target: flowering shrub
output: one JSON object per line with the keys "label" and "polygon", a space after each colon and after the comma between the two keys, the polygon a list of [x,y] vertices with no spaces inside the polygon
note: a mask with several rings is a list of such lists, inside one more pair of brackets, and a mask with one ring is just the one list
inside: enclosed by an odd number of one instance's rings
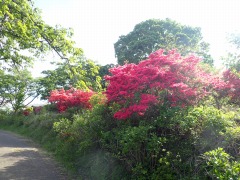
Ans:
{"label": "flowering shrub", "polygon": [[33,109],[34,114],[37,115],[35,114],[40,114],[41,110],[42,110],[42,106],[34,106]]}
{"label": "flowering shrub", "polygon": [[228,70],[223,73],[223,75],[224,79],[227,84],[225,87],[225,93],[226,91],[229,97],[230,97],[231,101],[237,104],[240,104],[240,73],[238,72],[233,71],[229,70]]}
{"label": "flowering shrub", "polygon": [[91,108],[91,103],[90,105],[89,101],[94,92],[90,91],[86,91],[78,90],[71,88],[73,89],[65,90],[64,89],[58,90],[53,90],[50,94],[50,98],[49,96],[48,101],[52,103],[56,103],[59,112],[63,112],[67,109],[71,107],[75,107],[88,108],[86,109]]}
{"label": "flowering shrub", "polygon": [[215,77],[210,74],[205,72],[199,65],[200,59],[194,56],[182,57],[175,50],[169,51],[167,55],[164,54],[164,50],[159,50],[149,55],[148,59],[140,62],[139,64],[127,64],[109,69],[113,76],[106,76],[105,79],[109,81],[109,84],[106,91],[107,98],[109,103],[116,103],[120,105],[120,109],[113,116],[118,119],[126,119],[135,114],[142,116],[150,106],[155,104],[160,105],[166,104],[170,106],[179,106],[184,107],[188,105],[193,105],[195,104],[209,93],[210,89],[216,85],[215,81],[218,80],[218,84],[223,83],[220,79]]}
{"label": "flowering shrub", "polygon": [[25,116],[29,116],[30,114],[30,112],[26,110],[24,110],[23,113]]}
{"label": "flowering shrub", "polygon": [[23,114],[24,116],[28,116],[33,112],[33,108],[32,107],[28,107],[23,110]]}
{"label": "flowering shrub", "polygon": [[240,72],[233,68],[234,69],[229,69],[224,72],[223,72],[221,80],[220,78],[216,79],[211,83],[214,84],[214,89],[216,93],[212,95],[215,97],[215,101],[217,102],[218,109],[220,109],[222,105],[221,102],[222,100],[222,103],[228,103],[233,104],[240,105]]}

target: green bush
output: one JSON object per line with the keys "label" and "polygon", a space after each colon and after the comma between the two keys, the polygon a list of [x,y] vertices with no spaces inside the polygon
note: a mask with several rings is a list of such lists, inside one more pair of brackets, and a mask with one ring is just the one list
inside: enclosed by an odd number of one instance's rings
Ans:
{"label": "green bush", "polygon": [[225,148],[226,151],[231,155],[235,157],[239,157],[240,158],[239,156],[240,152],[240,126],[234,126],[236,127],[231,127],[227,128],[225,133],[224,134],[225,139],[224,140],[223,144]]}
{"label": "green bush", "polygon": [[[79,110],[72,109],[65,113],[59,114],[44,107],[40,114],[26,116],[13,114],[6,112],[0,114],[0,118],[1,125],[10,126],[24,130],[24,132],[48,149],[52,151],[66,166],[78,172],[83,179],[163,179],[194,179],[198,180],[210,178],[235,178],[239,165],[239,148],[240,140],[239,136],[240,132],[236,119],[238,112],[234,111],[225,112],[210,106],[204,106],[184,108],[175,107],[169,108],[163,106],[159,107],[154,107],[148,111],[144,117],[134,117],[125,121],[120,121],[113,118],[113,114],[116,107],[98,103],[102,95],[93,99],[93,109],[77,111]],[[213,156],[217,158],[219,162],[214,164]],[[223,169],[232,166],[228,171]],[[224,148],[219,150],[215,152],[216,148]],[[216,154],[211,154],[212,150]]]}
{"label": "green bush", "polygon": [[[103,128],[101,141],[103,148],[111,152],[113,156],[119,159],[124,165],[132,176],[133,179],[157,179],[161,177],[167,179],[202,179],[204,176],[202,172],[199,172],[199,158],[201,154],[219,147],[234,149],[229,144],[235,143],[235,149],[239,146],[236,125],[235,120],[234,122],[235,113],[231,112],[226,113],[213,107],[200,106],[199,107],[184,109],[175,108],[165,109],[164,107],[160,107],[158,116],[155,108],[155,113],[148,114],[148,119],[132,119],[122,122],[112,119],[112,126],[106,126],[110,129]],[[231,127],[235,129],[236,135],[229,135]]]}
{"label": "green bush", "polygon": [[209,151],[217,148],[218,147],[223,147],[224,145],[225,138],[224,134],[227,130],[229,128],[236,126],[235,122],[234,121],[235,114],[232,112],[224,113],[224,112],[213,107],[208,107],[200,106],[202,107],[197,107],[191,110],[186,117],[186,120],[189,121],[195,122],[195,124],[191,129],[191,133],[195,139],[195,145],[199,152],[201,154],[207,151]]}
{"label": "green bush", "polygon": [[234,159],[221,148],[216,148],[218,149],[214,150],[204,153],[204,156],[203,154],[202,158],[204,161],[204,165],[203,163],[202,167],[205,171],[207,176],[213,179],[228,180],[230,179],[235,180],[239,180],[240,176],[240,162],[235,161],[231,160]]}

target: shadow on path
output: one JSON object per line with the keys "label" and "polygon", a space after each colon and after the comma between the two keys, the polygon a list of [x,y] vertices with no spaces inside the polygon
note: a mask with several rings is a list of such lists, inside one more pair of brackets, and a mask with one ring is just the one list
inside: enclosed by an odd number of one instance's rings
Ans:
{"label": "shadow on path", "polygon": [[62,171],[60,167],[51,159],[45,154],[37,148],[34,147],[30,140],[28,140],[14,134],[4,131],[0,131],[0,180],[59,180],[65,180],[69,179]]}

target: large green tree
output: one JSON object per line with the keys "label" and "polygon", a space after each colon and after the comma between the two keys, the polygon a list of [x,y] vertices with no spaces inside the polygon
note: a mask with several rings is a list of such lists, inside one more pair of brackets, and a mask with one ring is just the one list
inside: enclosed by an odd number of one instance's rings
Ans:
{"label": "large green tree", "polygon": [[105,78],[103,78],[107,75],[108,75],[112,74],[109,72],[109,68],[110,69],[116,66],[115,64],[105,64],[107,65],[102,65],[104,66],[99,65],[99,69],[100,67],[99,71],[99,75],[101,78],[101,85],[103,89],[105,89],[107,85],[106,82]]}
{"label": "large green tree", "polygon": [[5,62],[8,66],[17,65],[21,65],[24,63],[28,63],[32,62],[33,58],[43,54],[48,51],[51,50],[55,51],[61,59],[68,61],[72,61],[82,55],[83,51],[79,48],[74,47],[74,42],[70,39],[73,34],[72,29],[67,29],[60,26],[53,27],[48,25],[42,20],[39,9],[35,8],[31,0],[0,0],[0,61]]}
{"label": "large green tree", "polygon": [[[75,43],[72,39],[73,34],[73,30],[64,28],[60,26],[53,27],[47,24],[42,20],[40,10],[34,7],[33,1],[29,0],[0,0],[0,65],[1,77],[6,79],[1,82],[2,88],[1,90],[2,94],[8,94],[14,90],[13,84],[17,82],[12,82],[10,76],[13,79],[17,77],[16,70],[20,70],[24,67],[28,67],[33,63],[35,59],[41,57],[41,58],[46,57],[47,53],[50,51],[54,52],[62,61],[55,71],[45,71],[45,78],[38,79],[38,83],[34,86],[41,85],[37,90],[36,88],[34,93],[41,94],[46,97],[50,90],[62,87],[70,86],[79,87],[83,89],[91,88],[96,89],[100,86],[100,77],[97,76],[98,68],[93,62],[84,58],[82,49],[76,47]],[[1,95],[0,103],[3,104],[9,103],[9,99]],[[22,100],[19,100],[20,106],[24,105]]]}
{"label": "large green tree", "polygon": [[0,71],[0,107],[6,106],[7,105],[11,107],[14,112],[19,112],[17,111],[25,107],[31,103],[34,99],[38,97],[38,95],[37,91],[38,87],[36,82],[32,77],[30,72],[25,69],[18,69],[14,68],[10,73],[4,73],[4,71]]}
{"label": "large green tree", "polygon": [[177,49],[182,55],[186,55],[189,53],[194,53],[203,58],[203,62],[213,65],[213,60],[209,54],[209,44],[203,41],[203,39],[200,28],[183,25],[174,21],[169,19],[163,20],[153,19],[148,20],[138,24],[134,27],[133,31],[126,35],[120,36],[118,41],[114,44],[115,52],[119,64],[124,64],[124,62],[137,63],[142,60],[148,58],[149,54],[161,48],[166,50]]}
{"label": "large green tree", "polygon": [[229,38],[228,36],[228,39],[232,46],[232,50],[228,52],[227,56],[223,57],[222,58],[223,62],[227,69],[228,68],[229,68],[235,71],[240,71],[240,55],[239,51],[240,47],[240,34],[232,34],[232,36],[231,34]]}
{"label": "large green tree", "polygon": [[39,87],[38,92],[41,96],[41,99],[46,99],[48,98],[51,91],[57,89],[69,89],[72,87],[82,89],[91,89],[95,91],[98,91],[102,89],[101,84],[101,78],[99,75],[99,66],[96,65],[93,61],[89,60],[81,60],[77,61],[74,61],[76,62],[70,64],[68,63],[62,63],[58,64],[56,69],[52,70],[46,70],[41,73],[45,76],[43,77],[38,79],[38,83],[40,88]]}

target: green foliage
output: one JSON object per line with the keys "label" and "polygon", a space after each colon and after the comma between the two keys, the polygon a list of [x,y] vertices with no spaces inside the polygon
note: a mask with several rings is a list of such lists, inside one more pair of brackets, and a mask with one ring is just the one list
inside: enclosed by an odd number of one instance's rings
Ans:
{"label": "green foliage", "polygon": [[187,122],[192,122],[192,126],[188,127],[191,132],[192,135],[191,135],[194,139],[194,146],[199,150],[197,151],[201,154],[207,151],[209,151],[218,147],[225,147],[226,139],[225,133],[226,133],[228,129],[236,126],[234,119],[235,117],[235,113],[231,112],[224,113],[222,110],[219,110],[213,107],[200,106],[193,109],[183,118]]}
{"label": "green foliage", "polygon": [[9,120],[10,112],[8,110],[4,110],[0,109],[0,127],[5,126],[3,125],[8,125],[11,123],[9,122],[10,118]]}
{"label": "green foliage", "polygon": [[41,96],[41,99],[45,99],[45,100],[49,97],[49,93],[53,90],[60,89],[69,89],[72,87],[80,89],[88,90],[90,89],[95,91],[99,91],[102,89],[101,84],[101,78],[99,75],[99,68],[93,61],[84,59],[85,58],[82,58],[71,64],[67,63],[62,63],[58,64],[58,67],[54,70],[47,70],[42,72],[43,73],[44,77],[38,79],[38,84],[40,88],[39,87],[38,92]]}
{"label": "green foliage", "polygon": [[228,52],[228,54],[226,56],[222,57],[223,64],[227,69],[231,69],[232,71],[239,72],[240,70],[240,60],[239,56],[240,40],[240,34],[233,34],[228,38],[229,42],[230,44],[231,42],[232,48],[230,52]]}
{"label": "green foliage", "polygon": [[7,73],[4,72],[0,73],[0,107],[8,104],[12,108],[14,112],[16,112],[25,107],[37,97],[38,97],[37,91],[38,87],[36,86],[36,82],[31,76],[30,72],[25,69],[12,69],[12,71]]}
{"label": "green foliage", "polygon": [[[235,122],[236,113],[232,112],[225,113],[221,110],[211,107],[201,106],[187,109],[173,108],[164,108],[163,105],[160,109],[154,108],[149,113],[146,119],[134,119],[124,122],[115,122],[115,125],[108,127],[109,130],[102,131],[102,136],[101,140],[103,147],[113,154],[117,158],[123,162],[132,176],[133,179],[157,179],[161,178],[168,179],[204,179],[204,173],[199,171],[199,158],[201,154],[219,147],[223,147],[236,157],[238,156],[239,144],[239,140],[238,129]],[[231,130],[236,133],[231,134]]]}
{"label": "green foliage", "polygon": [[[76,114],[70,119],[61,119],[55,122],[53,126],[54,131],[56,132],[58,137],[63,143],[60,151],[59,149],[59,154],[68,154],[67,159],[71,158],[75,163],[74,165],[79,168],[79,171],[83,177],[87,177],[95,179],[106,179],[115,177],[119,178],[127,175],[123,171],[123,167],[119,166],[119,163],[111,155],[100,149],[100,144],[101,134],[105,127],[106,128],[103,122],[103,116],[106,110],[104,105],[98,104],[94,106],[93,111],[82,111],[81,114]],[[69,157],[69,153],[71,153],[71,157]]]}
{"label": "green foliage", "polygon": [[227,128],[225,133],[224,134],[225,139],[224,143],[223,143],[226,150],[229,154],[235,157],[238,157],[239,156],[240,146],[240,127],[239,125],[237,126]]}
{"label": "green foliage", "polygon": [[[54,112],[50,112],[48,106],[44,107],[39,115],[32,114],[26,117],[21,115],[16,115],[10,116],[9,113],[2,113],[0,117],[5,120],[0,120],[1,126],[7,126],[11,125],[19,129],[25,128],[24,132],[29,134],[33,138],[55,153],[56,156],[70,168],[80,173],[82,178],[103,179],[198,179],[217,178],[228,179],[231,177],[234,179],[239,176],[239,160],[237,159],[239,155],[239,127],[236,120],[238,116],[237,112],[224,112],[213,107],[201,106],[187,109],[173,108],[155,107],[151,110],[156,114],[146,116],[146,119],[130,119],[124,122],[114,120],[112,117],[113,113],[110,107],[100,103],[104,96],[101,94],[97,94],[92,100],[93,109],[76,112],[60,114]],[[232,156],[232,158],[221,149],[216,151],[218,147],[222,148]]]}
{"label": "green foliage", "polygon": [[[120,105],[115,103],[109,104],[104,94],[100,91],[107,86],[101,78],[108,74],[108,69],[115,66],[111,64],[99,67],[92,61],[85,58],[81,49],[75,47],[71,38],[73,34],[72,30],[63,28],[59,26],[53,27],[46,24],[41,18],[39,10],[34,7],[31,1],[23,0],[7,1],[0,1],[0,20],[1,24],[0,35],[0,58],[1,62],[0,79],[0,107],[11,104],[13,112],[0,110],[0,127],[14,129],[25,133],[50,150],[68,167],[78,172],[83,179],[222,179],[238,179],[240,175],[239,152],[240,146],[239,107],[228,106],[229,101],[225,99],[218,101],[225,109],[214,108],[216,98],[212,97],[201,102],[205,106],[200,106],[184,108],[167,106],[168,100],[160,106],[154,104],[143,116],[133,116],[125,121],[118,121],[113,118],[113,114],[120,109]],[[144,59],[152,52],[160,48],[168,49],[177,48],[182,55],[193,53],[203,57],[203,62],[212,65],[213,61],[208,52],[209,45],[203,41],[200,29],[182,25],[169,19],[164,20],[150,20],[137,24],[132,32],[125,36],[121,36],[114,46],[119,64],[124,64],[125,60],[136,63]],[[27,105],[26,101],[30,97],[37,97],[40,93],[43,99],[47,99],[51,90],[61,88],[68,89],[72,87],[86,89],[92,89],[98,92],[90,100],[92,110],[78,110],[73,108],[61,114],[56,113],[56,108],[51,105],[45,106],[40,113],[35,115],[23,116],[21,109]],[[34,81],[25,68],[37,57],[43,56],[51,49],[63,60],[55,70],[43,71],[44,77]],[[237,56],[231,56],[227,65],[235,72],[239,72],[239,62]],[[208,65],[201,66],[208,71],[214,71]],[[239,40],[235,38],[234,42],[239,49]]]}
{"label": "green foliage", "polygon": [[[164,146],[166,145],[167,139],[163,137],[158,137],[154,131],[153,127],[149,126],[144,126],[132,127],[126,126],[128,127],[122,127],[120,131],[118,128],[114,129],[103,134],[104,147],[114,154],[114,156],[123,161],[127,168],[132,174],[132,178],[141,179],[154,179],[155,176],[161,177],[161,176],[165,177],[169,176],[173,177],[175,175],[171,171],[170,167],[167,167],[166,164],[170,165],[169,160],[170,162],[169,156],[170,152],[167,152]],[[162,168],[155,169],[160,166]]]}
{"label": "green foliage", "polygon": [[61,119],[53,124],[53,130],[59,134],[61,136],[67,136],[69,132],[68,131],[71,125],[71,121],[67,120],[69,119],[64,118],[62,119]]}
{"label": "green foliage", "polygon": [[93,151],[89,153],[86,154],[80,158],[78,164],[80,165],[79,168],[79,173],[82,175],[83,179],[94,179],[98,180],[105,179],[127,179],[128,175],[123,166],[120,166],[116,159],[112,157],[111,156],[110,154],[100,150],[98,151]]}
{"label": "green foliage", "polygon": [[205,170],[207,173],[206,175],[213,179],[227,180],[229,179],[238,180],[240,176],[240,162],[234,161],[232,161],[232,157],[228,154],[221,148],[216,148],[218,149],[214,150],[204,153],[204,154],[202,157],[204,161],[204,165],[203,166]]}
{"label": "green foliage", "polygon": [[109,69],[114,67],[117,65],[112,64],[108,64],[103,66],[98,66],[100,67],[99,70],[99,76],[102,78],[101,83],[103,89],[105,89],[107,87],[106,82],[104,78],[104,76],[109,75],[110,74]]}
{"label": "green foliage", "polygon": [[234,69],[240,71],[240,65],[239,54],[238,54],[235,52],[230,52],[224,57],[222,57],[223,65],[227,68]]}
{"label": "green foliage", "polygon": [[[0,44],[1,48],[0,53],[0,79],[1,77],[0,90],[1,94],[0,101],[0,106],[10,103],[14,110],[17,111],[26,105],[24,102],[26,100],[26,96],[36,97],[40,94],[46,99],[50,90],[60,87],[69,87],[71,82],[73,82],[72,86],[76,87],[80,87],[84,89],[91,88],[101,90],[100,79],[98,75],[98,68],[92,61],[83,59],[83,53],[82,49],[75,47],[75,42],[71,39],[73,35],[72,29],[67,29],[60,26],[53,27],[48,25],[42,20],[40,10],[34,7],[32,1],[24,0],[8,1],[0,1],[0,20],[1,24],[0,35]],[[31,82],[28,74],[22,72],[18,75],[13,71],[28,67],[32,64],[35,58],[44,57],[49,51],[53,51],[62,61],[62,66],[55,71],[46,72],[46,78],[39,79],[35,83],[31,78]]]}
{"label": "green foliage", "polygon": [[182,25],[170,19],[162,20],[155,19],[151,19],[140,23],[135,26],[133,31],[126,35],[120,36],[118,41],[114,44],[115,52],[119,64],[124,64],[124,62],[137,63],[142,60],[148,58],[149,54],[161,48],[167,50],[176,49],[184,56],[190,53],[196,53],[198,56],[203,57],[203,62],[213,65],[213,60],[209,53],[209,44],[203,41],[201,33],[200,28],[195,28],[188,26]]}
{"label": "green foliage", "polygon": [[[62,60],[72,61],[78,57],[82,55],[82,50],[73,46],[74,42],[70,39],[73,34],[71,29],[66,29],[59,26],[53,27],[46,24],[41,18],[39,9],[35,8],[32,2],[27,0],[18,0],[12,1],[9,0],[5,1],[0,1],[0,17],[1,25],[0,36],[1,42],[0,59],[7,63],[10,65],[19,65],[24,63],[28,63],[32,62],[34,56],[39,56],[48,51],[51,50],[55,51],[59,56]],[[30,55],[26,55],[24,51],[28,51]]]}

